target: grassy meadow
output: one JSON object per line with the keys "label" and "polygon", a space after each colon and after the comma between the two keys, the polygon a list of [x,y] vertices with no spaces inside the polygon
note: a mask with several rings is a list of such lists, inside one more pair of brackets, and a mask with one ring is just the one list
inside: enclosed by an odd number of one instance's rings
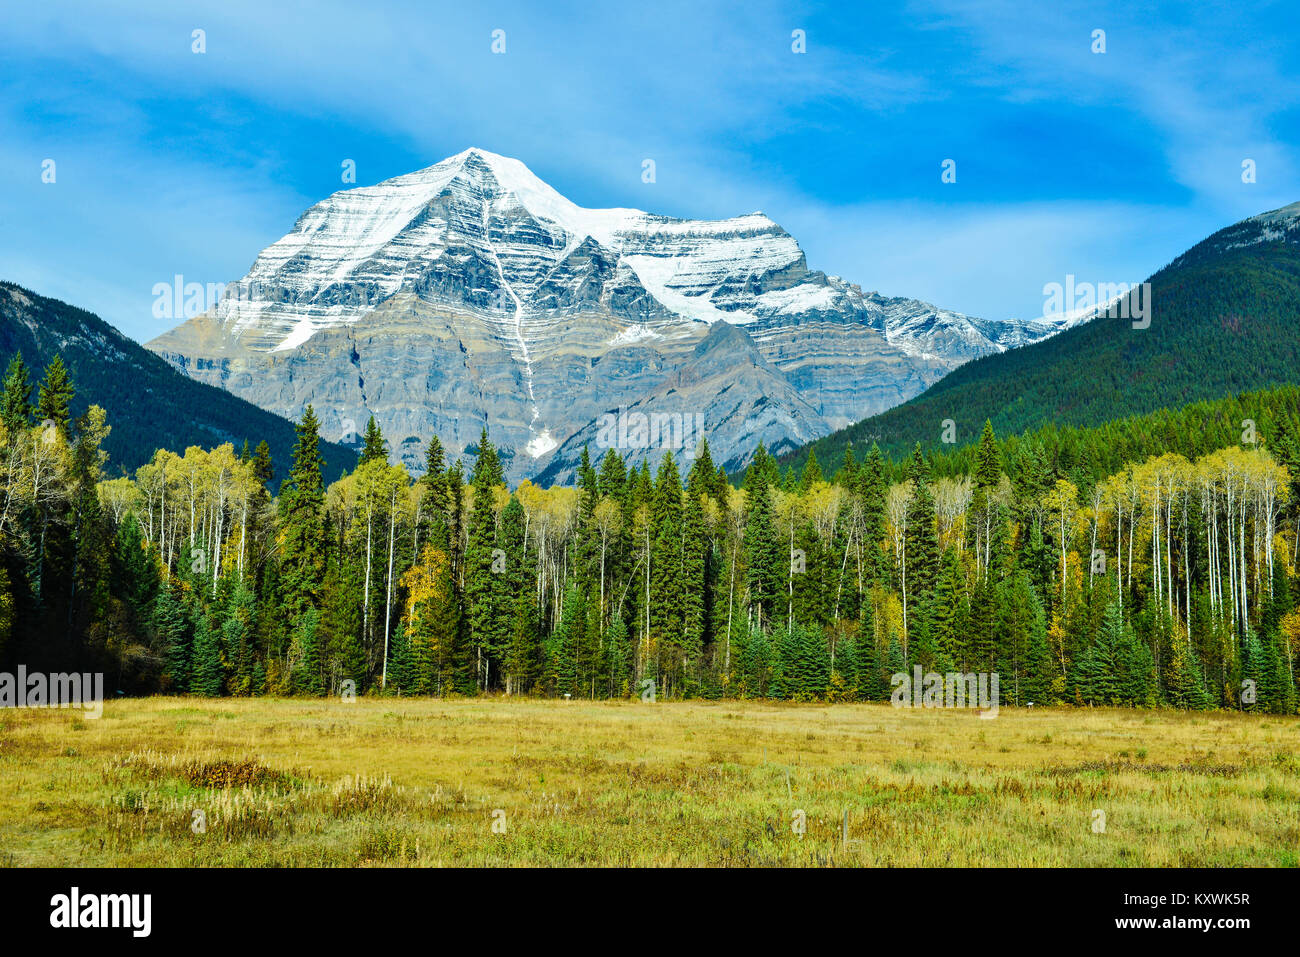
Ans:
{"label": "grassy meadow", "polygon": [[161,698],[110,701],[98,721],[75,711],[0,711],[0,864],[7,866],[499,866],[1127,866],[1296,866],[1300,861],[1300,724],[1294,719],[1223,713],[1005,709],[991,721],[968,711],[895,709],[883,704],[804,705],[742,702],[593,702],[507,699],[209,700]]}

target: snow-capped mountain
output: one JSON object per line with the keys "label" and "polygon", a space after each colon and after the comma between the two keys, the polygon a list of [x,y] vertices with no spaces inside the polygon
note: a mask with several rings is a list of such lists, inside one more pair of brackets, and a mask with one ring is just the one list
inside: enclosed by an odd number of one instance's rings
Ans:
{"label": "snow-capped mountain", "polygon": [[[904,401],[971,358],[1041,339],[1059,329],[1048,321],[989,322],[909,299],[889,299],[809,268],[795,239],[761,212],[718,221],[681,220],[630,209],[583,209],[559,194],[515,160],[472,148],[422,170],[372,186],[340,191],[305,211],[289,234],[268,247],[216,307],[147,344],[185,372],[290,418],[312,403],[328,438],[348,440],[374,415],[403,461],[418,469],[421,449],[435,431],[454,453],[475,442],[484,424],[505,453],[511,477],[569,477],[572,440],[613,409],[636,407],[668,415],[709,413],[704,429],[717,462],[742,465],[759,439],[775,447],[797,444]],[[763,395],[742,396],[724,372],[734,362],[738,378]],[[719,322],[740,335],[709,336]],[[761,398],[769,413],[740,411]],[[623,446],[630,458],[658,450]]]}

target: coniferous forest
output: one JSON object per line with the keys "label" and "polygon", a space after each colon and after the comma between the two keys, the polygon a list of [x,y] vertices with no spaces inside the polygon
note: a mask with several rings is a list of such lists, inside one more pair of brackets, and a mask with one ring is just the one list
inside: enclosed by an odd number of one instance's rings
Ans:
{"label": "coniferous forest", "polygon": [[1300,498],[1300,389],[1283,388],[1085,429],[998,438],[987,423],[977,443],[927,459],[918,446],[898,461],[852,446],[838,463],[805,462],[784,472],[761,446],[743,476],[729,477],[712,463],[706,440],[685,465],[667,453],[656,467],[611,450],[583,459],[576,487],[505,486],[499,456],[485,431],[472,461],[450,461],[436,435],[428,438],[424,475],[390,464],[386,439],[371,420],[356,470],[329,480],[312,408],[301,417],[287,477],[276,489],[268,446],[161,449],[132,475],[113,475],[102,444],[113,425],[97,405],[73,418],[75,385],[59,358],[37,375],[18,356],[8,365],[0,413],[4,497],[0,520],[0,661],[46,670],[103,670],[109,693],[220,696],[377,694],[611,697],[721,698],[889,700],[892,674],[912,670],[999,673],[1002,702],[1296,712],[1295,660],[1300,647],[1297,521]]}

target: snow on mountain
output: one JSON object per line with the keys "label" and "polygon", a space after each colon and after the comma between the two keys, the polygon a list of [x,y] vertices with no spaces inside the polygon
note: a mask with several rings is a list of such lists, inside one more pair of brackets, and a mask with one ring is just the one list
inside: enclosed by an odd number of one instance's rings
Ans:
{"label": "snow on mountain", "polygon": [[[743,330],[761,360],[755,383],[781,375],[800,398],[799,431],[836,428],[910,398],[964,361],[1053,334],[1055,324],[979,320],[912,299],[889,299],[809,268],[796,239],[760,212],[717,221],[682,220],[631,209],[585,209],[568,200],[514,159],[471,148],[423,170],[334,194],[305,211],[288,234],[267,247],[216,307],[148,344],[184,371],[293,418],[312,402],[330,438],[351,434],[373,413],[403,460],[419,468],[418,446],[435,430],[454,451],[472,444],[484,422],[510,454],[513,477],[533,474],[612,402],[671,401],[660,388],[691,361],[695,345],[720,321]],[[671,399],[718,411],[728,424],[716,437],[725,461],[756,435],[714,401],[725,376],[696,376]],[[762,437],[770,446],[795,419],[768,414]],[[713,344],[709,368],[716,371],[719,354],[742,353],[734,336]]]}

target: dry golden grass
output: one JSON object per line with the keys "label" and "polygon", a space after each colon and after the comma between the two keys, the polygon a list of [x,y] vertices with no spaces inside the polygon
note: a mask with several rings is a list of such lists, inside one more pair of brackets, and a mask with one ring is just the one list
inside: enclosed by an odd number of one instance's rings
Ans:
{"label": "dry golden grass", "polygon": [[[1300,858],[1300,723],[1287,718],[1115,710],[1005,710],[991,721],[970,712],[896,709],[883,705],[785,705],[745,702],[677,703],[374,699],[356,701],[155,699],[109,701],[100,721],[67,711],[0,711],[0,863],[7,865],[154,866],[560,865],[1037,866],[1063,865],[1296,866]],[[795,811],[806,815],[806,834],[793,832]],[[1097,810],[1105,812],[1105,833],[1092,830]]]}

